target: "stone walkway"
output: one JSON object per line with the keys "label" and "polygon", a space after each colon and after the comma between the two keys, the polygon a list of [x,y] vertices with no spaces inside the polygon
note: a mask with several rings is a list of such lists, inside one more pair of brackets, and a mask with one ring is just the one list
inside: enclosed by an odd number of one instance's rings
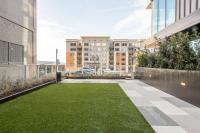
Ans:
{"label": "stone walkway", "polygon": [[142,114],[152,127],[157,133],[200,133],[200,108],[194,106],[173,96],[166,93],[146,84],[138,80],[65,80],[61,83],[118,83],[130,99]]}

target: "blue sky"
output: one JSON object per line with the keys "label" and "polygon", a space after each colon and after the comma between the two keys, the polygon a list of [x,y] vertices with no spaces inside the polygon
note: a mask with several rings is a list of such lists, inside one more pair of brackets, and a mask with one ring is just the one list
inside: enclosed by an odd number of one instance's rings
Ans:
{"label": "blue sky", "polygon": [[110,38],[147,38],[150,33],[150,12],[144,9],[148,0],[38,0],[38,38],[38,60],[46,60],[51,61],[55,60],[55,49],[58,48],[59,50],[59,57],[62,62],[65,62],[65,49],[66,45],[65,43],[65,39],[70,38],[79,38],[79,36],[88,35],[107,35],[112,37]]}

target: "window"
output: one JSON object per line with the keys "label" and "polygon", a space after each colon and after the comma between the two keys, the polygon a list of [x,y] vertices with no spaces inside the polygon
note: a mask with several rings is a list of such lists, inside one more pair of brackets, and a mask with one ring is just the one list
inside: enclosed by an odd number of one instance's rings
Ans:
{"label": "window", "polygon": [[84,58],[85,62],[86,61],[90,60],[88,58]]}
{"label": "window", "polygon": [[158,18],[158,31],[160,31],[165,28],[165,14],[166,16],[165,11],[166,13],[165,6],[166,8],[165,4],[165,0],[159,0],[159,6],[158,15],[159,13]]}
{"label": "window", "polygon": [[89,54],[87,53],[85,53],[84,56],[89,56]]}
{"label": "window", "polygon": [[166,24],[167,26],[175,22],[175,9],[176,3],[175,5],[175,0],[166,0]]}
{"label": "window", "polygon": [[84,51],[89,51],[89,49],[88,48],[84,48]]}
{"label": "window", "polygon": [[119,51],[119,48],[115,48],[115,51]]}
{"label": "window", "polygon": [[8,64],[8,55],[9,57],[8,52],[8,45],[9,47],[8,42],[0,41],[0,64]]}
{"label": "window", "polygon": [[84,46],[89,46],[89,43],[84,43]]}
{"label": "window", "polygon": [[71,48],[70,51],[76,51],[76,48]]}
{"label": "window", "polygon": [[21,45],[19,45],[11,43],[9,45],[9,63],[12,63],[23,64],[24,56],[24,47]]}
{"label": "window", "polygon": [[78,51],[82,51],[82,48],[77,48]]}
{"label": "window", "polygon": [[127,46],[127,43],[122,43],[122,46]]}
{"label": "window", "polygon": [[71,43],[70,46],[76,46],[76,43]]}
{"label": "window", "polygon": [[158,8],[159,4],[158,6],[159,0],[154,0],[153,3],[153,34],[157,33],[158,31]]}
{"label": "window", "polygon": [[116,43],[115,46],[119,46],[119,43]]}
{"label": "window", "polygon": [[114,51],[114,48],[110,48],[110,51]]}
{"label": "window", "polygon": [[[154,0],[153,3],[153,34],[154,34],[162,30],[167,26],[175,22],[175,15],[176,17],[175,12],[176,14],[175,8],[176,4],[176,0]],[[183,0],[179,0],[181,1]]]}

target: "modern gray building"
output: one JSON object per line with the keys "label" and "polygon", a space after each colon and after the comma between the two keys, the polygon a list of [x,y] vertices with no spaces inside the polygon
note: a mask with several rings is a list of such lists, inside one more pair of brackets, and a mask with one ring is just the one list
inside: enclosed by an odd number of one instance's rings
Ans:
{"label": "modern gray building", "polygon": [[27,79],[36,76],[37,71],[36,66],[37,62],[36,49],[36,26],[37,28],[36,21],[36,0],[1,0],[0,3],[0,78],[4,77],[8,77],[12,79],[16,79],[20,78]]}
{"label": "modern gray building", "polygon": [[153,37],[160,38],[162,38],[161,39],[169,36],[182,31],[192,31],[190,30],[194,27],[199,28],[200,26],[200,0],[150,0],[148,6],[147,4],[147,9],[149,9],[152,11],[152,38],[150,39],[147,42],[147,44],[151,44],[153,41]]}

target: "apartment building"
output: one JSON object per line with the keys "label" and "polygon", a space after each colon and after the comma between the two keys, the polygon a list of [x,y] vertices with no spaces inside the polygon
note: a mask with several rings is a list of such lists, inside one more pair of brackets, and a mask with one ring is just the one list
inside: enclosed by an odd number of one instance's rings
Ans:
{"label": "apartment building", "polygon": [[25,79],[30,78],[35,76],[37,72],[36,69],[37,60],[36,55],[36,4],[37,0],[1,0],[0,5],[0,78],[4,77],[8,77],[12,79],[13,80],[20,78],[21,79]]}
{"label": "apartment building", "polygon": [[112,39],[108,36],[82,36],[81,39],[67,39],[66,42],[66,70],[71,71],[75,71],[80,69],[84,67],[94,68],[97,69],[99,74],[103,74],[106,71],[111,71],[127,73],[132,71],[133,67],[134,54],[136,50],[141,50],[139,49],[144,48],[144,41],[143,39],[139,40],[135,39]]}
{"label": "apartment building", "polygon": [[145,42],[148,48],[149,47],[156,47],[155,44],[155,38],[159,38],[162,39],[182,31],[187,31],[191,32],[192,28],[196,28],[200,31],[200,0],[149,0],[149,2],[146,8],[152,11],[152,37]]}

